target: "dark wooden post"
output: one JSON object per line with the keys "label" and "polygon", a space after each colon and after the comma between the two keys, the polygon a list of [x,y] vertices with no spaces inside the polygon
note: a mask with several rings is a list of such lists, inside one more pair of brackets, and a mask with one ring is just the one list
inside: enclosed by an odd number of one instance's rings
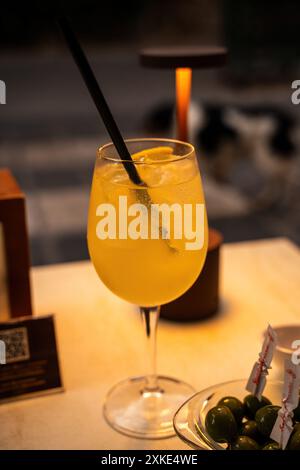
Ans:
{"label": "dark wooden post", "polygon": [[0,223],[2,226],[2,232],[4,236],[3,244],[4,248],[4,257],[7,289],[9,305],[9,311],[11,318],[32,315],[32,310],[29,273],[30,265],[28,236],[26,220],[25,203],[25,197],[23,193],[11,173],[8,169],[0,169]]}

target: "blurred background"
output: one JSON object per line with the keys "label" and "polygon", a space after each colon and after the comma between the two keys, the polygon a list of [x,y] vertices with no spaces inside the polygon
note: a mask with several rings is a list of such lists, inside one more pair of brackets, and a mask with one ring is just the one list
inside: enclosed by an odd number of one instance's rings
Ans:
{"label": "blurred background", "polygon": [[[226,45],[230,51],[228,65],[220,70],[193,70],[192,109],[190,118],[191,138],[197,147],[199,162],[204,175],[210,225],[221,230],[227,242],[269,237],[286,236],[300,244],[299,165],[300,145],[299,106],[291,103],[292,81],[300,77],[300,49],[299,32],[300,2],[295,0],[264,2],[260,0],[170,0],[84,1],[74,0],[61,2],[71,19],[91,62],[124,137],[136,137],[149,135],[172,136],[175,128],[172,123],[175,92],[175,75],[173,70],[144,69],[139,65],[138,52],[143,47],[165,45]],[[0,166],[10,168],[27,196],[28,220],[33,264],[47,264],[88,258],[85,238],[89,191],[97,147],[109,138],[52,18],[54,3],[46,0],[41,11],[37,6],[38,2],[24,2],[16,7],[13,1],[1,5],[0,28],[0,79],[5,81],[7,89],[7,105],[0,105]]]}

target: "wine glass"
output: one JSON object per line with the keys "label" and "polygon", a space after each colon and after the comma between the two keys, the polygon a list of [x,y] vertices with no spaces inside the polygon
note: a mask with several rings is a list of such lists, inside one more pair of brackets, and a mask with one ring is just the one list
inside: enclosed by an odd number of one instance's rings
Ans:
{"label": "wine glass", "polygon": [[[104,406],[104,415],[108,423],[115,429],[127,435],[142,438],[162,438],[174,435],[173,418],[175,411],[193,392],[193,387],[177,379],[156,375],[156,331],[160,306],[177,298],[190,288],[201,272],[207,252],[208,232],[204,197],[201,179],[194,148],[191,144],[169,139],[127,139],[126,144],[133,160],[121,161],[114,145],[109,143],[101,147],[98,151],[93,177],[88,218],[88,246],[91,259],[100,278],[111,291],[127,301],[139,305],[145,329],[148,349],[149,369],[145,376],[129,378],[114,386],[108,393]],[[134,165],[142,183],[138,185],[130,179],[129,165]]]}

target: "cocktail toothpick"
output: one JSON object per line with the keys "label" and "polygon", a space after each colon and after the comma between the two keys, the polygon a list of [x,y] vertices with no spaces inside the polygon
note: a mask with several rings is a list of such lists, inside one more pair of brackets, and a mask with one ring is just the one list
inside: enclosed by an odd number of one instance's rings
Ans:
{"label": "cocktail toothpick", "polygon": [[285,360],[284,376],[284,380],[282,396],[282,406],[278,413],[278,416],[272,431],[270,437],[279,444],[282,449],[285,449],[288,443],[291,434],[293,430],[293,410],[298,406],[299,400],[300,374],[300,366],[292,363],[290,359]]}
{"label": "cocktail toothpick", "polygon": [[266,378],[268,374],[268,371],[271,367],[271,363],[276,344],[277,344],[277,335],[270,325],[269,325],[266,333],[261,352],[259,354],[259,359],[254,365],[245,389],[255,396],[260,400],[264,389],[266,384]]}

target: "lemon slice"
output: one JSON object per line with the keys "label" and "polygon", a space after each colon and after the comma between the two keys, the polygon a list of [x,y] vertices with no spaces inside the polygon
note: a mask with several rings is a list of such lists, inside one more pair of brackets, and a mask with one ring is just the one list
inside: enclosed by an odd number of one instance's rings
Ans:
{"label": "lemon slice", "polygon": [[132,154],[133,161],[134,160],[141,160],[145,162],[150,161],[151,163],[151,161],[155,162],[155,159],[150,158],[155,156],[158,157],[168,155],[172,155],[173,153],[173,148],[168,146],[158,146],[160,147],[155,147],[143,150],[139,152]]}

